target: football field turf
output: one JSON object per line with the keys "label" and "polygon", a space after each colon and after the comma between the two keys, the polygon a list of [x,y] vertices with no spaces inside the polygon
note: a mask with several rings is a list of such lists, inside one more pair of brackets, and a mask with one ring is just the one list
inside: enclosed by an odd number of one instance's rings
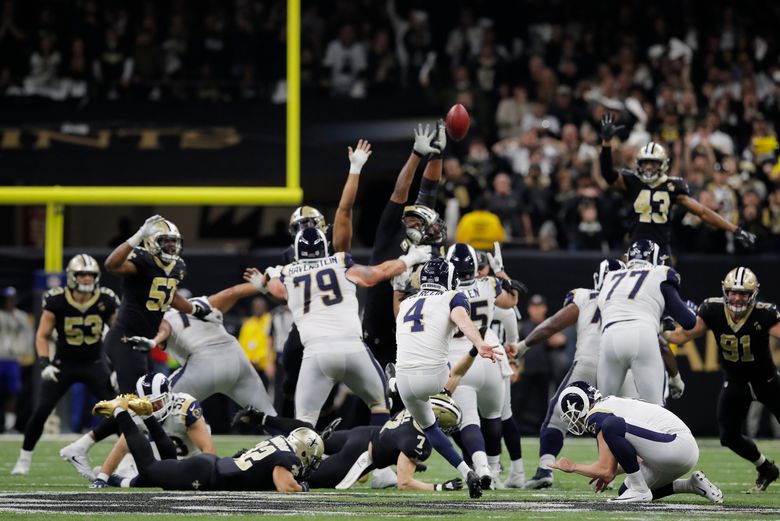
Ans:
{"label": "football field turf", "polygon": [[[689,521],[704,520],[780,520],[780,483],[773,483],[765,493],[746,494],[757,476],[753,467],[719,445],[715,439],[699,439],[701,453],[698,467],[724,491],[724,505],[715,505],[700,497],[688,494],[675,496],[647,504],[614,506],[606,500],[615,495],[614,491],[598,495],[591,492],[586,478],[556,472],[555,488],[540,491],[522,490],[486,491],[481,499],[470,501],[466,491],[448,492],[400,492],[395,489],[372,491],[366,483],[357,485],[350,491],[315,491],[305,494],[202,492],[166,492],[155,489],[141,491],[122,489],[89,490],[86,483],[58,454],[58,450],[75,437],[45,438],[36,448],[31,473],[27,476],[10,476],[21,444],[21,436],[0,436],[0,520],[32,519],[39,520],[97,519],[120,521],[156,516],[171,520],[227,516],[261,520],[317,517],[322,519],[439,518],[461,521],[497,519],[602,520],[684,519]],[[435,453],[428,462],[429,470],[416,476],[426,482],[442,482],[458,474]],[[568,440],[562,455],[584,462],[595,458],[594,440]],[[237,449],[254,445],[256,438],[218,435],[215,440],[220,455],[232,454]],[[536,468],[538,444],[536,439],[523,439],[523,451],[527,476],[531,476]],[[780,441],[760,440],[759,447],[771,459],[780,460]],[[105,442],[96,446],[90,454],[96,466],[111,447]]]}

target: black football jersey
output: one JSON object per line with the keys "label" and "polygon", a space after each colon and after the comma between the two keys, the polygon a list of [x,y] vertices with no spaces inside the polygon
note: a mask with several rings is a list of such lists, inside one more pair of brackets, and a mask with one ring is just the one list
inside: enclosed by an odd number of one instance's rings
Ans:
{"label": "black football jersey", "polygon": [[626,196],[633,209],[630,228],[631,242],[641,239],[649,239],[660,245],[668,246],[671,239],[671,211],[678,195],[689,195],[689,189],[683,178],[663,176],[652,185],[645,184],[635,173],[624,169],[620,174],[628,191]]}
{"label": "black football jersey", "polygon": [[751,311],[736,324],[727,313],[722,296],[705,300],[698,309],[698,314],[712,332],[719,349],[719,356],[721,367],[727,379],[742,380],[770,379],[776,372],[769,346],[769,329],[780,321],[780,313],[774,304],[757,302]]}
{"label": "black football jersey", "polygon": [[431,454],[432,448],[425,435],[413,419],[408,411],[402,410],[387,422],[383,426],[374,436],[372,440],[372,455],[375,468],[383,468],[396,464],[400,453],[404,454],[411,460],[419,462],[426,460]]}
{"label": "black football jersey", "polygon": [[122,301],[115,327],[122,330],[129,336],[144,336],[150,338],[154,337],[164,314],[169,308],[174,298],[177,288],[186,277],[186,266],[183,260],[179,259],[167,265],[144,249],[136,247],[127,259],[137,267],[137,273],[123,277],[121,289]]}
{"label": "black football jersey", "polygon": [[237,458],[221,458],[217,463],[217,470],[221,483],[220,490],[276,490],[273,480],[273,471],[275,467],[280,466],[290,471],[296,477],[300,474],[302,463],[283,436],[276,436],[260,443]]}
{"label": "black football jersey", "polygon": [[44,294],[42,308],[53,313],[55,317],[55,329],[57,333],[56,352],[56,358],[63,360],[93,360],[98,358],[102,351],[102,337],[103,329],[120,305],[118,297],[109,287],[99,287],[88,300],[82,303],[75,302],[70,289],[61,287],[51,289]]}

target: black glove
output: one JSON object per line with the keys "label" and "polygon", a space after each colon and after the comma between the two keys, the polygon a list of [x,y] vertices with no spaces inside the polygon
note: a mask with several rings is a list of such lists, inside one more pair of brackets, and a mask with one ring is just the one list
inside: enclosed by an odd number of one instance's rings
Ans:
{"label": "black glove", "polygon": [[743,247],[751,249],[755,246],[756,238],[755,234],[746,231],[739,226],[734,233],[735,238],[740,242]]}
{"label": "black glove", "polygon": [[235,458],[240,458],[243,454],[247,452],[248,449],[244,448],[242,448],[237,451],[230,457]]}
{"label": "black glove", "polygon": [[445,482],[439,485],[435,485],[435,490],[448,491],[452,491],[459,490],[463,488],[463,482],[461,478],[456,478]]}
{"label": "black glove", "polygon": [[662,331],[674,331],[676,328],[676,323],[674,319],[670,316],[664,316],[661,321],[662,327]]}
{"label": "black glove", "polygon": [[252,406],[248,406],[243,409],[239,410],[234,416],[231,422],[231,426],[235,426],[240,424],[247,425],[261,425],[265,417],[266,414]]}
{"label": "black glove", "polygon": [[617,133],[619,131],[626,127],[624,125],[616,126],[614,123],[614,119],[611,113],[607,112],[601,121],[601,125],[600,136],[603,141],[610,141]]}
{"label": "black glove", "polygon": [[520,281],[515,279],[511,279],[511,284],[512,290],[518,292],[518,297],[525,297],[528,293],[528,289],[526,285]]}
{"label": "black glove", "polygon": [[213,311],[207,300],[198,298],[194,298],[189,300],[192,305],[192,315],[197,318],[202,320]]}
{"label": "black glove", "polygon": [[302,488],[302,492],[309,492],[310,488],[310,487],[307,481],[302,481],[298,483]]}

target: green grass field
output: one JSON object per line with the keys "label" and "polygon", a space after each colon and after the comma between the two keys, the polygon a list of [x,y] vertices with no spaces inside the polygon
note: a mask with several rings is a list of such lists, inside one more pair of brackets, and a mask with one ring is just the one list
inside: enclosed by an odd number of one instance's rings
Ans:
{"label": "green grass field", "polygon": [[[58,454],[58,450],[73,438],[45,439],[37,446],[30,475],[22,477],[9,475],[21,444],[20,436],[0,436],[0,519],[80,520],[97,519],[121,521],[154,515],[172,519],[208,518],[223,514],[244,519],[282,519],[297,516],[336,519],[346,518],[371,519],[394,517],[412,519],[451,517],[460,521],[495,519],[606,520],[674,519],[705,520],[780,519],[780,483],[773,484],[765,494],[747,494],[757,475],[751,465],[719,446],[717,440],[707,439],[699,440],[701,455],[698,467],[724,491],[724,505],[714,505],[697,496],[679,495],[648,504],[615,509],[607,500],[614,492],[596,495],[590,491],[586,478],[557,472],[555,488],[541,491],[511,490],[487,491],[480,500],[470,500],[466,491],[445,493],[401,492],[394,489],[374,491],[366,484],[359,484],[350,491],[314,491],[308,494],[244,493],[173,493],[152,489],[142,491],[125,489],[89,490],[86,483]],[[417,476],[429,482],[440,482],[458,475],[434,452],[427,471]],[[562,454],[579,461],[588,461],[595,457],[595,443],[591,440],[568,440]],[[255,438],[218,435],[216,442],[219,454],[231,454],[239,448],[254,445]],[[538,445],[536,439],[523,439],[526,474],[532,475],[536,466]],[[759,441],[760,448],[771,459],[780,460],[780,441]],[[109,449],[109,443],[101,443],[90,453],[96,466]]]}

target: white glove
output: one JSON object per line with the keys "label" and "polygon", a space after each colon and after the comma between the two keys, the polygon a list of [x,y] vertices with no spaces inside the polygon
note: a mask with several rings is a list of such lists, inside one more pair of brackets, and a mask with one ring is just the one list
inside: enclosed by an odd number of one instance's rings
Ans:
{"label": "white glove", "polygon": [[211,312],[204,316],[203,319],[204,321],[222,325],[223,321],[223,314],[217,307],[212,307]]}
{"label": "white glove", "polygon": [[415,265],[427,262],[431,257],[431,245],[420,246],[412,245],[406,254],[399,257],[399,259],[405,264],[408,269]]}
{"label": "white glove", "polygon": [[414,130],[414,134],[415,138],[414,142],[413,151],[418,155],[423,156],[427,156],[431,154],[441,154],[441,150],[433,145],[432,142],[437,135],[436,129],[431,130],[430,125],[426,125],[424,131],[421,123],[419,124],[417,129]]}
{"label": "white glove", "polygon": [[128,343],[130,343],[135,351],[143,352],[147,352],[154,348],[156,344],[153,340],[142,336],[132,336],[127,339]]}
{"label": "white glove", "polygon": [[354,151],[353,151],[352,147],[348,147],[348,156],[350,164],[350,174],[360,174],[363,167],[372,153],[370,144],[367,140],[360,139]]}
{"label": "white glove", "polygon": [[494,274],[504,271],[504,267],[500,243],[497,240],[494,244],[494,253],[492,254],[488,252],[487,256],[489,264]]}
{"label": "white glove", "polygon": [[410,279],[410,275],[409,271],[405,271],[391,278],[391,285],[394,291],[406,292],[408,285]]}
{"label": "white glove", "polygon": [[43,380],[55,382],[59,382],[57,376],[60,371],[61,370],[53,365],[49,364],[44,367],[41,372],[41,376]]}
{"label": "white glove", "polygon": [[281,273],[284,266],[278,265],[276,266],[268,267],[265,272],[265,276],[270,280],[276,278],[281,278]]}
{"label": "white glove", "polygon": [[202,320],[218,324],[222,324],[223,320],[223,315],[220,310],[210,305],[208,298],[206,295],[189,299],[189,301],[193,306],[193,315]]}
{"label": "white glove", "polygon": [[244,278],[257,290],[263,294],[267,294],[268,290],[266,284],[265,273],[261,272],[255,268],[251,268],[251,275]]}
{"label": "white glove", "polygon": [[516,359],[521,359],[527,352],[530,349],[530,345],[529,347],[524,340],[516,344],[516,351],[517,349]]}
{"label": "white glove", "polygon": [[145,239],[152,233],[153,225],[165,219],[159,215],[153,215],[152,217],[148,218],[135,234],[126,241],[129,244],[133,247],[136,247]]}
{"label": "white glove", "polygon": [[439,149],[441,154],[445,149],[447,140],[446,137],[446,126],[443,119],[438,119],[436,126],[436,136],[431,144],[435,147]]}
{"label": "white glove", "polygon": [[672,399],[679,399],[684,394],[685,385],[679,373],[673,377],[669,379],[668,383],[669,387],[669,394]]}

